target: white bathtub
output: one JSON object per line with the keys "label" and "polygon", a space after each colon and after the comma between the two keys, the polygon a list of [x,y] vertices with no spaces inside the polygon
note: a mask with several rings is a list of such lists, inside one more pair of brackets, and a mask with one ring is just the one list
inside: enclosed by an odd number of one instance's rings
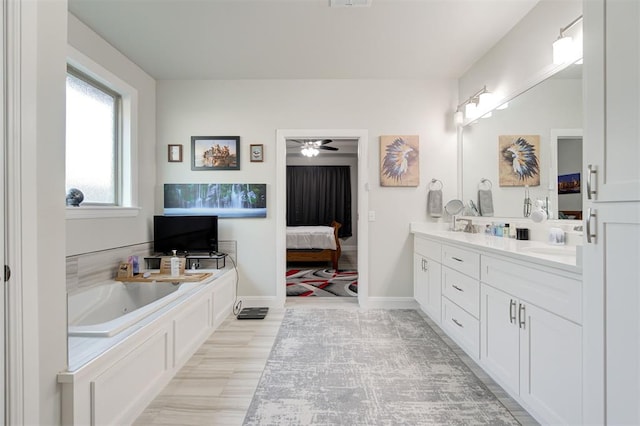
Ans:
{"label": "white bathtub", "polygon": [[73,294],[68,297],[68,336],[97,337],[110,337],[115,335],[171,302],[196,290],[202,283],[182,283],[178,285],[169,282],[151,283],[123,283],[114,281]]}

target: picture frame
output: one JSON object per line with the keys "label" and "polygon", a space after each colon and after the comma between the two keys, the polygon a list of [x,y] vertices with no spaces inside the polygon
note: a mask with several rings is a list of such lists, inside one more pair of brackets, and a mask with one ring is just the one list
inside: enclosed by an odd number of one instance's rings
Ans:
{"label": "picture frame", "polygon": [[240,136],[191,136],[191,170],[197,171],[214,170],[240,170]]}
{"label": "picture frame", "polygon": [[419,152],[420,148],[419,143],[419,135],[384,135],[380,137],[380,184],[384,187],[417,187],[419,184]]}
{"label": "picture frame", "polygon": [[180,144],[169,144],[168,147],[168,162],[182,162],[183,160],[183,146]]}
{"label": "picture frame", "polygon": [[264,149],[263,144],[251,144],[250,147],[250,161],[253,162],[263,162],[264,160]]}

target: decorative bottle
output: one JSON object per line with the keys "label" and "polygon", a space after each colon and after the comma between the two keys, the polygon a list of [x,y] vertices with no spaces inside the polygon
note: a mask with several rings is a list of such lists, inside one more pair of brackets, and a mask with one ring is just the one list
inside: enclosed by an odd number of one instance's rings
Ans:
{"label": "decorative bottle", "polygon": [[177,250],[172,250],[173,254],[171,258],[170,263],[171,276],[174,277],[179,277],[180,275],[180,260],[177,256]]}

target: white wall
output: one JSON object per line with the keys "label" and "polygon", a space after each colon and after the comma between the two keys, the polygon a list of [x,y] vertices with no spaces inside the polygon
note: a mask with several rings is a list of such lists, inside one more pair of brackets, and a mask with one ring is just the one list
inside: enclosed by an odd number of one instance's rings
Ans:
{"label": "white wall", "polygon": [[71,255],[151,241],[152,219],[154,206],[155,170],[156,166],[155,123],[155,80],[100,37],[70,13],[68,19],[68,41],[70,45],[136,90],[138,96],[137,129],[133,130],[137,141],[137,161],[134,166],[138,175],[138,183],[136,188],[138,200],[137,205],[140,209],[138,216],[131,218],[67,219],[66,246],[66,254]]}
{"label": "white wall", "polygon": [[[238,240],[238,259],[240,274],[240,295],[276,296],[276,275],[274,244],[276,223],[274,215],[277,197],[283,195],[274,193],[276,172],[275,149],[276,129],[367,129],[370,135],[368,164],[370,180],[369,207],[376,212],[377,220],[370,223],[369,296],[411,297],[412,293],[412,239],[409,233],[409,222],[427,220],[425,210],[426,184],[433,176],[443,181],[445,198],[454,198],[456,190],[455,133],[447,116],[455,104],[457,97],[455,81],[325,80],[245,80],[241,81],[159,81],[157,97],[158,146],[156,153],[158,164],[156,195],[156,212],[162,212],[162,184],[167,183],[267,183],[269,216],[265,219],[225,219],[220,221],[220,238]],[[379,135],[416,134],[420,136],[421,184],[416,188],[385,188],[379,186]],[[190,137],[196,135],[239,135],[241,139],[241,169],[237,171],[190,171]],[[184,163],[167,163],[167,144],[184,144]],[[249,144],[264,143],[265,159],[264,163],[249,163],[248,158]]]}
{"label": "white wall", "polygon": [[[528,82],[536,76],[552,68],[552,44],[558,37],[560,28],[565,27],[575,19],[582,14],[582,0],[541,0],[520,22],[488,52],[469,69],[459,80],[459,101],[463,101],[486,85],[488,90],[497,93],[508,95],[520,90]],[[582,24],[580,23],[566,34],[581,33]]]}
{"label": "white wall", "polygon": [[[9,181],[20,180],[19,204],[22,212],[20,229],[10,228],[8,234],[19,239],[22,265],[8,253],[14,277],[22,282],[22,291],[19,300],[24,308],[13,306],[20,314],[23,324],[16,346],[22,346],[24,355],[20,369],[24,371],[24,389],[15,389],[24,394],[24,416],[21,421],[25,424],[54,425],[60,422],[60,394],[55,375],[66,367],[66,309],[64,243],[64,141],[65,134],[64,103],[65,96],[66,1],[33,2],[33,1],[12,2],[11,10],[20,10],[20,53],[13,58],[20,61],[19,67],[14,63],[9,64],[12,70],[18,70],[21,80],[20,90],[15,94],[21,98],[20,119],[16,134],[12,134],[9,146],[17,148],[17,154],[11,159],[19,159],[21,171],[19,176],[10,176]],[[10,38],[19,34],[9,31]],[[12,224],[17,218],[8,217]],[[11,205],[9,211],[16,211]]]}

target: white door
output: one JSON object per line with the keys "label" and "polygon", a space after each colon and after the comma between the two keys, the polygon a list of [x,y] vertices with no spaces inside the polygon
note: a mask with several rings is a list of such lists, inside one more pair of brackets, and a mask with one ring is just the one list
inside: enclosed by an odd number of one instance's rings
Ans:
{"label": "white door", "polygon": [[578,425],[582,423],[582,327],[561,317],[530,304],[521,304],[519,311],[522,315],[520,323],[520,397],[550,424],[567,424]]}
{"label": "white door", "polygon": [[480,333],[481,339],[481,351],[480,360],[485,369],[489,371],[493,378],[512,393],[519,394],[519,355],[518,299],[508,294],[487,285],[481,283],[481,329]]}
{"label": "white door", "polygon": [[[5,171],[5,158],[4,153],[7,147],[8,141],[6,138],[7,113],[4,101],[0,105],[0,133],[3,137],[2,149],[0,149],[0,235],[2,243],[0,246],[0,259],[2,259],[0,266],[0,284],[3,288],[0,292],[0,393],[2,402],[0,405],[0,417],[4,424],[8,424],[6,416],[7,396],[5,393],[6,386],[5,367],[6,363],[5,346],[6,327],[5,314],[6,292],[7,288],[4,282],[4,266],[7,262],[5,256],[4,248],[6,244],[5,231],[5,219],[4,215],[5,209],[5,183],[4,179]],[[0,11],[0,41],[3,47],[2,58],[2,63],[0,67],[0,73],[2,77],[2,84],[0,87],[1,99],[6,99],[5,86],[6,88],[6,72],[7,56],[5,34],[5,16],[6,4],[4,4]]]}

